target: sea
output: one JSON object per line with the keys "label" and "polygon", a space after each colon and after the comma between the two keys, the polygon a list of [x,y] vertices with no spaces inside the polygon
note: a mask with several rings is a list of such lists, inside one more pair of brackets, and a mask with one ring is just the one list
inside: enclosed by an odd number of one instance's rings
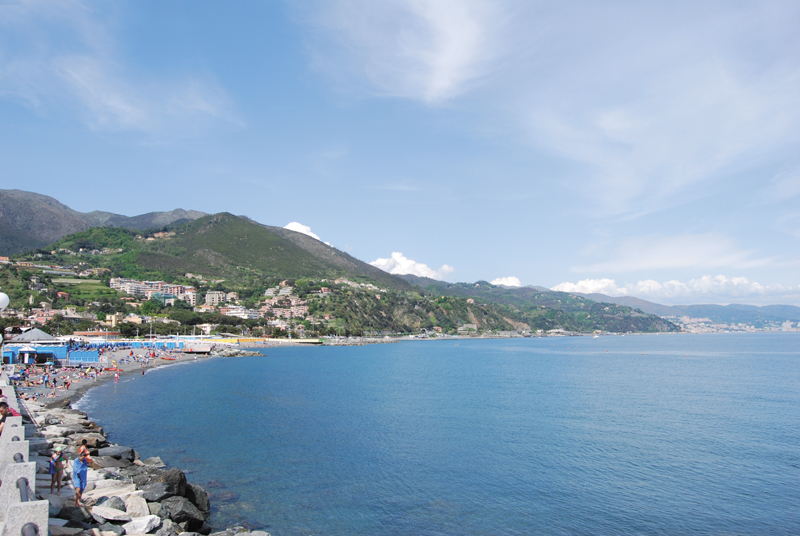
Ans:
{"label": "sea", "polygon": [[692,334],[533,338],[491,340],[451,339],[346,347],[272,347],[255,357],[201,359],[104,384],[90,391],[77,405],[106,429],[112,442],[134,447],[142,457],[158,456],[210,492],[213,508],[209,523],[216,528],[239,525],[283,535],[724,535],[800,535],[800,333]]}

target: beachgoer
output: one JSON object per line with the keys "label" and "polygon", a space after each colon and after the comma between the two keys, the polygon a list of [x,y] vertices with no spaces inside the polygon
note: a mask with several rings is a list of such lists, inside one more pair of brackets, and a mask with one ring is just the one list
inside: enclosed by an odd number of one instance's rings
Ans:
{"label": "beachgoer", "polygon": [[9,407],[6,402],[0,402],[0,434],[2,433],[6,419],[7,417],[12,415]]}
{"label": "beachgoer", "polygon": [[65,459],[63,458],[61,446],[56,446],[51,456],[49,464],[49,472],[51,476],[51,481],[50,494],[53,494],[54,486],[57,483],[57,495],[60,495],[62,484]]}
{"label": "beachgoer", "polygon": [[88,462],[91,461],[84,452],[79,452],[78,457],[73,462],[73,483],[75,490],[75,496],[76,506],[83,506],[81,502],[83,493],[87,484]]}
{"label": "beachgoer", "polygon": [[79,453],[83,453],[88,459],[90,463],[91,461],[91,457],[88,450],[87,444],[87,440],[83,439],[79,448]]}

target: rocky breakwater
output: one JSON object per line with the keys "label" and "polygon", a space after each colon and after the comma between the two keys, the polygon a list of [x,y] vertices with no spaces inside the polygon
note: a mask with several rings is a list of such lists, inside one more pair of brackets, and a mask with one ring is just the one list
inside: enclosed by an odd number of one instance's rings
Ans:
{"label": "rocky breakwater", "polygon": [[211,355],[213,357],[233,357],[256,356],[260,356],[265,355],[260,352],[236,348],[224,348],[214,350]]}
{"label": "rocky breakwater", "polygon": [[[270,536],[262,531],[250,532],[239,526],[216,532],[207,523],[211,508],[208,494],[202,486],[188,482],[184,473],[177,468],[169,468],[157,457],[142,459],[133,448],[109,443],[104,430],[89,419],[86,413],[69,408],[69,399],[46,405],[26,401],[21,409],[35,427],[32,435],[40,437],[36,443],[38,452],[31,452],[30,460],[37,463],[36,494],[50,503],[50,536],[115,536],[143,534],[162,536],[191,536],[195,534],[219,536]],[[76,505],[74,489],[72,485],[72,465],[70,461],[64,475],[61,493],[50,494],[49,456],[56,447],[60,446],[67,460],[74,460],[84,439],[93,461],[88,472],[88,484],[83,496],[83,506]]]}

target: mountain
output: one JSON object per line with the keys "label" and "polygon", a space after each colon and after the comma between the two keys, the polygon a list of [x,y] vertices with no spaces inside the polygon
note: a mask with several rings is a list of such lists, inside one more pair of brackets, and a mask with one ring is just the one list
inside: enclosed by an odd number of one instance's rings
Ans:
{"label": "mountain", "polygon": [[43,247],[54,242],[67,235],[99,226],[110,226],[141,230],[163,227],[181,221],[190,221],[205,215],[205,213],[179,209],[167,212],[154,212],[132,217],[106,212],[96,211],[88,213],[78,212],[48,196],[20,190],[0,190],[0,255],[8,256]]}
{"label": "mountain", "polygon": [[685,305],[667,306],[632,297],[613,297],[597,293],[585,294],[577,293],[572,294],[599,302],[618,304],[638,309],[646,313],[662,316],[689,316],[695,318],[709,318],[712,322],[734,324],[742,323],[762,327],[767,323],[782,322],[789,320],[793,322],[800,322],[800,307],[788,305],[776,305],[758,306],[738,304],[723,305],[709,304]]}
{"label": "mountain", "polygon": [[412,287],[407,282],[308,236],[282,228],[263,225],[246,218],[226,213],[205,216],[189,222],[173,224],[167,227],[172,235],[164,237],[137,238],[137,232],[118,228],[99,227],[64,237],[50,248],[55,251],[64,250],[70,251],[40,258],[62,264],[72,264],[77,261],[73,253],[82,250],[102,252],[79,259],[95,267],[105,267],[111,269],[114,275],[139,279],[183,279],[185,274],[191,272],[212,279],[225,279],[230,285],[246,287],[258,286],[265,278],[295,279],[300,278],[361,278],[392,289],[407,290]]}
{"label": "mountain", "polygon": [[473,283],[452,283],[411,275],[400,275],[399,277],[437,296],[454,296],[507,307],[507,311],[535,329],[562,329],[570,331],[582,331],[601,330],[615,332],[635,331],[639,332],[678,331],[679,327],[652,314],[634,310],[630,307],[617,304],[602,303],[564,292],[557,292],[541,287],[528,286],[524,287],[510,287],[494,285],[484,281]]}

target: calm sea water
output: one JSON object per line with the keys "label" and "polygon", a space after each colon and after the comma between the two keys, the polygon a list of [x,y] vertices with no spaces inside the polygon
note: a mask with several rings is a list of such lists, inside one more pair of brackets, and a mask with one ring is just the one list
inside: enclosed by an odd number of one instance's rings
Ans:
{"label": "calm sea water", "polygon": [[557,338],[486,341],[453,340],[339,348],[272,348],[260,357],[211,359],[170,367],[93,389],[79,405],[108,430],[112,441],[135,447],[143,457],[159,455],[170,465],[186,470],[189,480],[207,486],[213,500],[212,526],[246,522],[277,535],[622,534],[800,534],[800,333]]}

